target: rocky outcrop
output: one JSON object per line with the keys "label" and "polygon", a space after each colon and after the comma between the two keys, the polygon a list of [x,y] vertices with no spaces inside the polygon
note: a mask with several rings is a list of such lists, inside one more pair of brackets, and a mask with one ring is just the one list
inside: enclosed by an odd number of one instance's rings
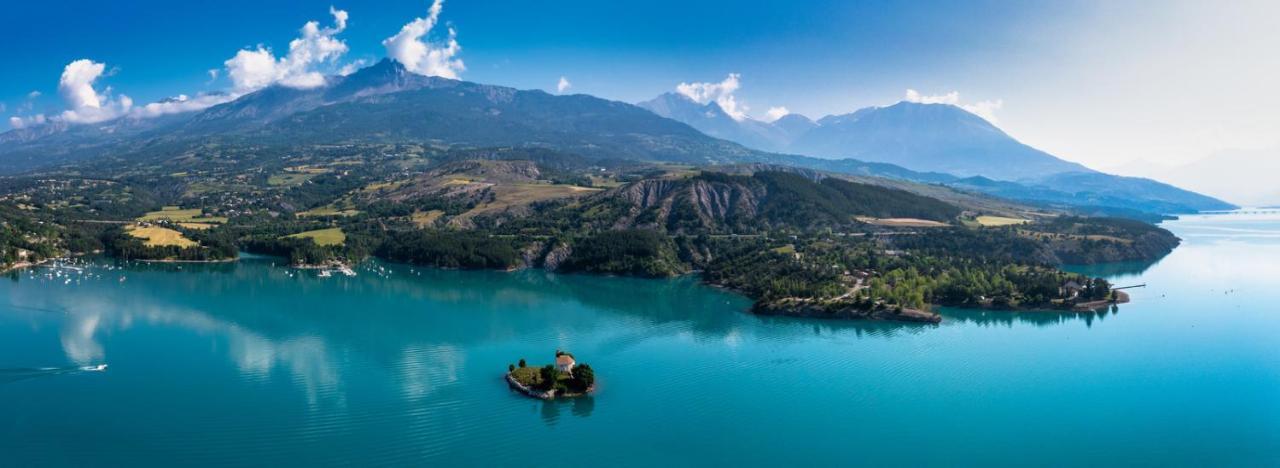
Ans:
{"label": "rocky outcrop", "polygon": [[647,228],[662,228],[677,232],[693,228],[712,229],[756,218],[759,213],[760,206],[767,193],[763,185],[746,178],[733,182],[694,179],[648,179],[617,188],[605,195],[616,197],[631,206],[629,213],[617,223],[616,228],[642,227]]}
{"label": "rocky outcrop", "polygon": [[586,389],[586,391],[581,393],[567,392],[561,392],[554,389],[543,391],[532,388],[522,384],[510,373],[506,373],[505,379],[511,388],[527,396],[538,399],[545,400],[551,400],[557,398],[572,398],[584,396],[594,393],[597,387],[594,384]]}
{"label": "rocky outcrop", "polygon": [[515,160],[466,160],[446,163],[427,172],[418,175],[411,180],[378,190],[367,190],[357,194],[364,201],[370,202],[381,199],[398,202],[428,198],[441,198],[463,203],[479,203],[493,200],[492,188],[497,185],[506,184],[531,183],[542,178],[542,174],[537,164],[531,161]]}
{"label": "rocky outcrop", "polygon": [[548,271],[557,271],[564,262],[572,253],[572,247],[564,243],[558,243],[548,249],[542,259],[542,267]]}
{"label": "rocky outcrop", "polygon": [[541,260],[547,248],[545,242],[534,242],[523,247],[520,251],[520,264],[517,268],[521,269],[535,267],[541,264]]}
{"label": "rocky outcrop", "polygon": [[555,398],[555,390],[539,391],[524,385],[517,381],[512,374],[508,373],[505,378],[511,388],[527,396],[534,398],[545,400],[550,400]]}
{"label": "rocky outcrop", "polygon": [[1044,245],[1044,262],[1056,264],[1089,264],[1134,261],[1153,261],[1171,253],[1182,241],[1171,233],[1165,232],[1148,232],[1129,239],[1087,238],[1054,238]]}

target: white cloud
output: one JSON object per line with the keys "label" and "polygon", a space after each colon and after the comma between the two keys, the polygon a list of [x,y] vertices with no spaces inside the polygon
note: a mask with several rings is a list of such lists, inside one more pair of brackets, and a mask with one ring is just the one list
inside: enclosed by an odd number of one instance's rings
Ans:
{"label": "white cloud", "polygon": [[[138,118],[147,118],[170,114],[202,110],[209,107],[231,101],[247,93],[275,84],[297,88],[312,88],[325,84],[325,77],[317,67],[334,63],[349,50],[347,45],[335,36],[345,30],[349,16],[347,12],[331,6],[329,12],[335,25],[322,29],[317,21],[308,21],[300,30],[300,36],[290,41],[288,55],[277,58],[270,49],[260,45],[253,49],[242,49],[232,58],[224,62],[228,76],[232,82],[232,89],[224,93],[201,93],[194,96],[180,95],[136,108],[129,115]],[[339,69],[339,73],[344,75],[365,62],[360,60],[346,65]],[[210,83],[218,79],[221,74],[220,69],[209,69]]]}
{"label": "white cloud", "polygon": [[100,108],[102,99],[92,87],[93,82],[104,73],[105,64],[96,62],[86,59],[81,59],[72,62],[65,67],[59,82],[59,92],[67,103],[72,109],[88,107]]}
{"label": "white cloud", "polygon": [[[277,59],[269,48],[262,46],[238,51],[234,57],[224,62],[228,76],[233,82],[233,88],[227,93],[203,93],[193,96],[181,95],[138,107],[133,106],[133,100],[124,95],[113,98],[109,87],[100,92],[93,87],[98,78],[111,75],[104,64],[85,59],[74,61],[66,66],[60,80],[58,90],[68,109],[49,118],[42,114],[26,117],[11,117],[8,122],[14,129],[56,121],[75,123],[96,123],[126,115],[137,118],[146,118],[169,114],[199,110],[233,100],[248,92],[274,84],[300,88],[306,88],[324,85],[325,77],[317,68],[321,65],[333,63],[348,51],[347,45],[335,36],[346,28],[349,17],[348,12],[329,7],[335,25],[322,29],[317,21],[306,22],[300,30],[300,36],[289,42],[289,53]],[[33,100],[42,94],[38,91],[31,91],[18,111],[31,111]],[[220,69],[209,69],[210,84],[221,76]],[[341,69],[344,73],[365,62],[358,61]]]}
{"label": "white cloud", "polygon": [[69,108],[56,117],[70,123],[95,123],[111,119],[128,112],[132,105],[132,99],[122,94],[114,100],[110,95],[110,87],[100,93],[92,86],[105,71],[105,64],[81,58],[68,64],[61,75],[58,87],[59,93]]}
{"label": "white cloud", "polygon": [[31,111],[34,107],[34,100],[43,94],[38,91],[32,91],[27,94],[25,99],[15,108],[15,112],[23,113]]}
{"label": "white cloud", "polygon": [[351,74],[363,67],[365,67],[369,62],[365,59],[359,59],[348,63],[342,66],[337,73],[338,75],[342,76],[346,76]]}
{"label": "white cloud", "polygon": [[765,115],[764,120],[767,122],[773,122],[791,113],[785,106],[778,106],[769,108]]}
{"label": "white cloud", "polygon": [[270,49],[260,45],[253,49],[242,49],[233,57],[224,62],[228,75],[232,80],[235,92],[242,93],[253,91],[277,83],[285,86],[297,88],[311,88],[323,85],[325,81],[324,75],[316,70],[316,66],[335,61],[348,51],[347,44],[334,37],[345,29],[349,16],[347,12],[330,7],[330,12],[334,20],[334,27],[320,28],[317,21],[308,21],[300,30],[301,36],[290,41],[288,54],[278,59]]}
{"label": "white cloud", "polygon": [[996,111],[1003,107],[1003,99],[998,99],[994,101],[988,100],[970,104],[961,104],[960,107],[971,113],[979,116],[992,123],[998,123],[998,119],[995,115]]}
{"label": "white cloud", "polygon": [[24,118],[15,116],[9,118],[9,123],[12,128],[19,129],[23,128],[29,125],[40,125],[46,123],[48,118],[43,114],[38,114],[33,116]]}
{"label": "white cloud", "polygon": [[134,108],[130,116],[141,118],[148,118],[171,114],[200,110],[233,100],[240,95],[222,93],[201,94],[194,97],[190,97],[184,94],[156,102],[150,103],[143,106]]}
{"label": "white cloud", "polygon": [[[132,99],[125,95],[111,96],[111,89],[107,87],[100,91],[93,86],[106,72],[106,64],[86,59],[80,59],[67,63],[59,79],[58,92],[68,108],[55,116],[47,117],[43,114],[26,117],[11,117],[8,122],[12,128],[22,128],[54,121],[73,123],[96,123],[116,118],[130,111],[133,105]],[[31,101],[42,94],[32,90],[21,110],[30,110]]]}
{"label": "white cloud", "polygon": [[334,18],[337,31],[345,30],[349,16],[348,12],[344,10],[339,10],[332,6],[330,6],[329,12]]}
{"label": "white cloud", "polygon": [[572,84],[565,76],[561,76],[558,81],[557,86],[557,93],[562,94],[572,86]]}
{"label": "white cloud", "polygon": [[907,89],[903,100],[910,102],[928,104],[945,104],[959,107],[992,123],[998,122],[994,112],[1003,107],[1003,99],[998,99],[993,101],[989,100],[966,104],[960,101],[960,94],[956,91],[941,95],[924,95],[913,89]]}
{"label": "white cloud", "polygon": [[277,60],[271,51],[260,46],[255,50],[245,49],[238,51],[234,57],[224,62],[229,76],[238,90],[249,91],[265,87],[279,80],[280,74],[277,68]]}
{"label": "white cloud", "polygon": [[461,47],[456,38],[456,31],[449,26],[447,40],[442,44],[423,41],[437,24],[443,5],[443,0],[434,0],[426,17],[416,18],[407,24],[395,35],[382,41],[389,57],[404,65],[407,70],[421,75],[436,76],[453,79],[458,79],[465,68],[463,61],[455,57],[461,52]]}
{"label": "white cloud", "polygon": [[730,73],[723,82],[715,83],[698,82],[692,83],[681,83],[676,87],[677,92],[700,104],[706,104],[714,100],[724,112],[736,120],[744,120],[747,116],[748,107],[738,103],[733,93],[740,87],[740,75],[736,73]]}
{"label": "white cloud", "polygon": [[956,105],[959,101],[959,93],[955,91],[942,95],[924,95],[913,89],[907,89],[904,99],[909,102],[928,104],[943,104]]}

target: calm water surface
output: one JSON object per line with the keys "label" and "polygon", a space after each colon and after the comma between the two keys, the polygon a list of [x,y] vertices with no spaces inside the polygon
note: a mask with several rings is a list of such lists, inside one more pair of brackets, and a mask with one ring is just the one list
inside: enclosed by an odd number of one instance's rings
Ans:
{"label": "calm water surface", "polygon": [[[0,284],[0,465],[338,464],[527,465],[569,457],[594,465],[956,465],[1280,465],[1280,214],[1190,216],[1167,225],[1185,241],[1174,253],[1154,264],[1121,264],[1081,268],[1123,284],[1148,284],[1132,291],[1134,302],[1101,314],[1010,313],[945,310],[942,325],[909,325],[760,318],[747,314],[748,300],[684,279],[665,281],[518,273],[433,271],[388,265],[367,265],[357,277],[322,278],[274,266],[268,257],[215,266],[91,265],[83,271],[39,269],[18,273]],[[569,349],[596,368],[602,382],[595,398],[553,403],[534,401],[509,392],[500,378],[507,365],[523,357],[534,363],[549,362],[556,348]],[[105,372],[80,369],[107,363]]]}

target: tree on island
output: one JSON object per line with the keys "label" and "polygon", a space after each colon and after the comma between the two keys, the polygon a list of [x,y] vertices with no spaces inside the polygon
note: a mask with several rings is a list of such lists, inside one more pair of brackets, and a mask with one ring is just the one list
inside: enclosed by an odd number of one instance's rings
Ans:
{"label": "tree on island", "polygon": [[1087,283],[1085,294],[1089,299],[1095,300],[1106,299],[1110,294],[1112,292],[1110,283],[1106,280],[1102,278],[1095,278]]}
{"label": "tree on island", "polygon": [[590,388],[594,383],[594,370],[587,364],[580,364],[574,367],[574,378],[578,380],[583,384],[584,388]]}
{"label": "tree on island", "polygon": [[548,388],[556,388],[561,372],[554,365],[548,364],[541,369],[541,375],[544,385]]}

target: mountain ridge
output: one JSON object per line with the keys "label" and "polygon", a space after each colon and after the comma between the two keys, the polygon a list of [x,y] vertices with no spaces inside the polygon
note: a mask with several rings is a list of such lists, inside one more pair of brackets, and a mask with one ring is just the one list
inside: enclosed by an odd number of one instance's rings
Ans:
{"label": "mountain ridge", "polygon": [[[1235,208],[1230,203],[1154,180],[1105,174],[1079,164],[1063,160],[1018,141],[984,119],[953,105],[900,102],[890,106],[862,108],[849,113],[824,116],[816,121],[799,114],[789,114],[771,123],[746,118],[737,122],[743,129],[726,128],[731,122],[723,118],[689,118],[690,112],[677,112],[667,94],[641,104],[662,115],[684,121],[698,129],[752,147],[834,161],[852,160],[893,165],[909,172],[936,174],[927,178],[898,175],[912,180],[953,185],[958,188],[1019,200],[1064,206],[1109,207],[1121,212],[1132,210],[1156,214],[1180,213]],[[746,127],[773,126],[785,137],[766,141],[753,137],[761,132]],[[974,177],[987,177],[1005,184],[972,184],[963,180]],[[684,97],[686,108],[697,103]]]}
{"label": "mountain ridge", "polygon": [[[70,126],[43,136],[0,144],[0,168],[11,173],[68,165],[87,160],[169,157],[208,145],[233,144],[284,146],[306,144],[421,143],[451,147],[490,147],[503,146],[554,149],[597,159],[620,159],[701,165],[759,163],[783,165],[848,174],[896,178],[918,182],[947,184],[959,178],[951,174],[913,170],[889,163],[848,159],[825,159],[762,151],[709,135],[686,122],[661,116],[641,106],[579,94],[563,96],[544,92],[412,74],[389,58],[346,76],[330,76],[323,86],[303,90],[274,85],[200,111],[144,121],[123,119],[86,126]],[[683,96],[668,94],[660,104],[690,120],[699,115],[731,131],[744,125],[748,130],[778,126],[748,119],[738,123],[713,102],[701,105]],[[1228,208],[1229,204],[1187,193],[1180,202],[1146,206],[1108,197],[1107,202],[1141,210],[1172,210],[1176,212]],[[816,123],[801,117],[779,119],[786,125],[811,131],[830,125],[861,121],[871,109],[842,116],[830,116]],[[1017,199],[1024,194],[1005,189],[1004,195]],[[1059,201],[1069,204],[1078,197],[1058,196]],[[778,138],[781,129],[767,138]]]}

